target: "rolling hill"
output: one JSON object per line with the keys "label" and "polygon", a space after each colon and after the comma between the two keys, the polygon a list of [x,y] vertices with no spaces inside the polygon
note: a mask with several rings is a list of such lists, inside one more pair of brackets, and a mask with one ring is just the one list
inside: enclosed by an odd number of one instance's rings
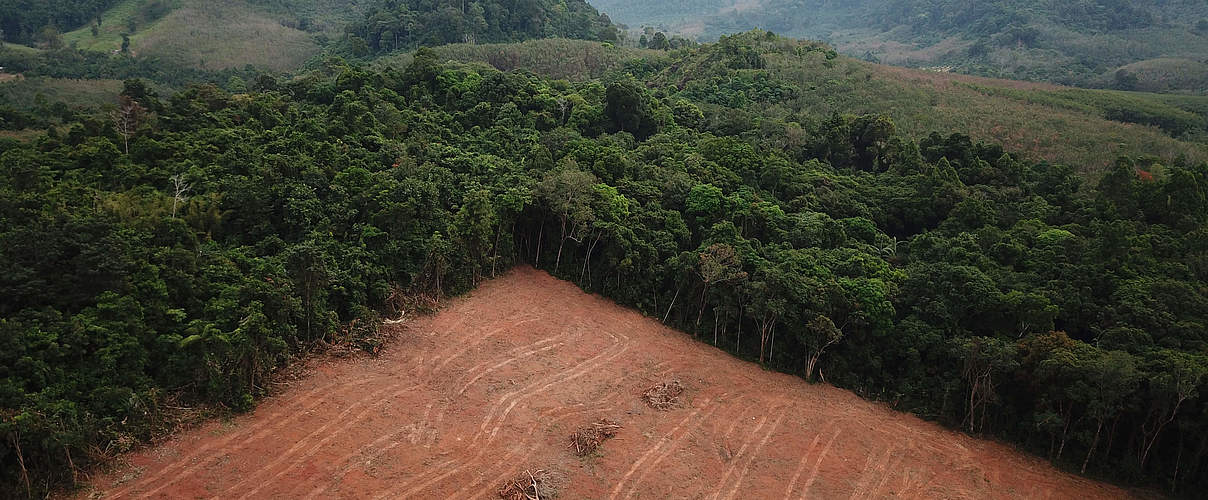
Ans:
{"label": "rolling hill", "polygon": [[1128,2],[1117,0],[1097,2],[998,0],[987,2],[862,0],[839,2],[827,0],[687,0],[655,3],[630,0],[594,0],[594,5],[617,21],[633,26],[650,25],[711,40],[721,35],[760,28],[795,37],[824,40],[845,53],[893,64],[917,67],[941,67],[968,74],[1084,86],[1198,92],[1208,89],[1203,73],[1195,68],[1174,79],[1128,66],[1140,63],[1146,66],[1163,65],[1162,61],[1177,57],[1202,64],[1208,51],[1208,4],[1194,0]]}
{"label": "rolling hill", "polygon": [[148,0],[124,0],[105,12],[100,26],[84,26],[63,35],[64,41],[85,50],[113,53],[121,51],[124,34],[129,37],[129,51],[136,55],[160,58],[200,69],[217,70],[252,66],[277,71],[292,71],[320,52],[326,37],[337,35],[345,24],[355,16],[359,4],[354,0],[333,3],[308,0],[267,1],[263,0],[164,1],[163,6],[148,13]]}
{"label": "rolling hill", "polygon": [[[604,46],[596,42],[569,40],[532,40],[522,44],[448,45],[434,49],[443,59],[489,64],[504,71],[521,70],[579,81],[627,72],[657,76],[657,82],[685,90],[685,96],[749,120],[754,129],[754,115],[796,120],[804,124],[821,122],[835,114],[882,113],[892,118],[899,131],[918,140],[934,132],[946,135],[959,132],[1041,160],[1068,164],[1094,178],[1121,155],[1152,155],[1166,163],[1182,159],[1191,163],[1208,159],[1208,97],[1082,89],[887,66],[841,56],[830,58],[824,45],[750,33],[733,36],[724,43],[671,52]],[[733,46],[748,44],[758,48],[763,67],[759,69],[732,69],[721,54]],[[403,67],[412,60],[409,53],[374,60],[375,67]],[[787,91],[765,100],[759,92],[779,84]],[[737,79],[747,79],[751,85],[733,83]]]}

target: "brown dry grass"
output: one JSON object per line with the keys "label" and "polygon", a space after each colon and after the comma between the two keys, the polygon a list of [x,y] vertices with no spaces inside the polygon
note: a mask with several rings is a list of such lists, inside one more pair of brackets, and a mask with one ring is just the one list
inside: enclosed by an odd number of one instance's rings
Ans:
{"label": "brown dry grass", "polygon": [[321,50],[310,34],[283,26],[278,20],[237,0],[211,0],[195,3],[175,10],[159,21],[150,29],[134,38],[132,49],[141,55],[154,55],[175,60],[204,69],[217,70],[250,65],[280,71],[294,70]]}

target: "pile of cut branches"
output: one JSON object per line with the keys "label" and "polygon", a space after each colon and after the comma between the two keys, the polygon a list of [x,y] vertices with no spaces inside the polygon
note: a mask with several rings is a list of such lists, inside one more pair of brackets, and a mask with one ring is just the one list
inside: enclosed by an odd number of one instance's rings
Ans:
{"label": "pile of cut branches", "polygon": [[552,480],[553,474],[546,470],[537,470],[533,471],[526,471],[522,474],[506,482],[498,491],[499,497],[504,500],[533,500],[552,499],[557,496],[557,489]]}
{"label": "pile of cut branches", "polygon": [[583,457],[591,454],[607,439],[614,437],[622,427],[616,422],[606,419],[602,419],[594,423],[571,434],[570,437],[570,446],[574,451],[577,456]]}
{"label": "pile of cut branches", "polygon": [[642,396],[643,400],[652,408],[659,410],[667,410],[674,407],[679,402],[679,397],[684,391],[683,387],[677,379],[672,381],[660,383],[655,385],[644,392]]}

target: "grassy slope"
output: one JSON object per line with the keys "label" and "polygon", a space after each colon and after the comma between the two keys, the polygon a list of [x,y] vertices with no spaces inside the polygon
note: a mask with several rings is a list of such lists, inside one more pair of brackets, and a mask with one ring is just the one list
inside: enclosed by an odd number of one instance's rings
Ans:
{"label": "grassy slope", "polygon": [[[1041,12],[1028,26],[1039,32],[1037,47],[990,43],[990,52],[982,57],[970,57],[968,48],[974,44],[974,37],[914,31],[906,18],[898,25],[880,23],[851,2],[833,2],[825,8],[816,7],[819,2],[795,0],[676,0],[668,2],[643,2],[636,0],[591,0],[592,4],[619,22],[633,26],[652,25],[662,29],[712,41],[720,35],[761,28],[792,37],[824,40],[843,53],[858,57],[870,53],[884,63],[917,67],[949,66],[964,73],[1041,81],[1066,82],[1087,86],[1114,87],[1113,77],[1118,69],[1141,70],[1139,90],[1204,92],[1208,87],[1208,75],[1197,65],[1186,68],[1161,62],[1173,58],[1205,63],[1204,54],[1208,54],[1208,32],[1197,31],[1193,24],[1208,13],[1204,7],[1170,7],[1163,20],[1152,27],[1105,32],[1072,30],[1053,20],[1052,13]],[[1164,66],[1160,71],[1152,69],[1153,65]],[[1093,67],[1082,66],[1089,61]]]}
{"label": "grassy slope", "polygon": [[[1083,90],[1047,84],[1009,81],[872,64],[844,57],[828,64],[816,53],[802,57],[787,50],[767,54],[770,72],[807,90],[796,100],[766,105],[766,114],[782,117],[806,115],[820,120],[834,113],[882,113],[892,116],[900,131],[919,138],[932,132],[969,134],[976,139],[999,144],[1033,158],[1069,164],[1087,173],[1098,172],[1120,155],[1156,155],[1167,161],[1183,156],[1194,161],[1208,161],[1208,144],[1176,139],[1157,127],[1117,121],[1106,117],[1113,107],[1136,108],[1161,116],[1203,120],[1208,114],[1208,97]],[[650,51],[608,48],[593,42],[566,40],[534,40],[522,44],[471,46],[455,45],[437,49],[443,58],[467,62],[484,62],[508,69],[521,69],[568,79],[585,79],[623,68],[627,59],[647,55]],[[378,64],[405,65],[409,60],[409,54],[378,60]],[[670,63],[667,56],[659,57],[662,67]]]}
{"label": "grassy slope", "polygon": [[[357,12],[361,2],[357,0],[332,1],[310,0],[178,0],[171,12],[156,21],[138,27],[131,37],[131,50],[138,54],[168,58],[201,68],[214,70],[249,65],[280,71],[294,70],[321,50],[313,34],[299,29],[301,19],[305,18],[313,30],[335,34],[346,20]],[[120,49],[122,33],[127,31],[127,20],[136,17],[139,0],[128,0],[118,4],[103,15],[103,23],[96,37],[88,26],[66,34],[63,39],[83,49],[110,52]]]}
{"label": "grassy slope", "polygon": [[49,102],[63,102],[70,105],[93,106],[116,102],[117,95],[122,91],[122,82],[117,80],[85,80],[33,77],[0,83],[0,102],[12,103],[23,109],[30,109],[36,101],[36,97],[40,94]]}
{"label": "grassy slope", "polygon": [[1085,172],[1096,172],[1113,162],[1118,155],[1152,154],[1169,161],[1181,156],[1196,161],[1208,161],[1208,145],[1175,139],[1168,132],[1156,127],[1108,119],[1115,107],[1149,110],[1160,117],[1171,116],[1202,123],[1206,115],[1187,111],[1197,104],[1208,104],[1208,97],[1183,96],[1187,100],[1182,107],[1168,101],[1169,97],[1154,94],[1096,91],[877,65],[844,58],[829,66],[817,56],[803,59],[783,52],[769,56],[770,69],[777,75],[810,90],[799,101],[774,107],[773,112],[797,111],[823,117],[833,112],[883,113],[892,116],[900,130],[917,137],[936,131],[943,133],[962,132],[979,140],[1001,144],[1013,151],[1026,153],[1034,158],[1070,164]]}

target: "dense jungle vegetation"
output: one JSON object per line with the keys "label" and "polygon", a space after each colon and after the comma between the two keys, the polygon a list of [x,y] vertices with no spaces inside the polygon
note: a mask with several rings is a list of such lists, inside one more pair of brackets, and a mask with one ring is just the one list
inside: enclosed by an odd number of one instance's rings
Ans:
{"label": "dense jungle vegetation", "polygon": [[413,48],[421,44],[429,46],[453,43],[488,43],[511,42],[537,38],[563,38],[610,41],[617,41],[617,30],[610,20],[584,1],[522,0],[507,2],[488,0],[461,3],[433,0],[383,0],[371,7],[362,21],[348,26],[350,51],[361,56],[366,52],[382,53],[404,48]]}
{"label": "dense jungle vegetation", "polygon": [[[456,295],[513,265],[532,264],[770,368],[828,382],[971,433],[1006,439],[1072,470],[1191,495],[1208,485],[1208,288],[1208,164],[1124,157],[1089,181],[1069,165],[1037,163],[959,134],[913,138],[883,114],[760,114],[758,103],[785,99],[794,87],[770,73],[762,46],[774,45],[821,64],[836,57],[828,47],[752,32],[691,50],[711,65],[644,66],[636,62],[599,78],[574,82],[445,61],[423,48],[402,68],[373,69],[333,59],[296,78],[255,77],[237,94],[206,84],[165,96],[137,79],[126,82],[113,115],[66,115],[67,124],[26,143],[5,139],[0,150],[0,489],[33,494],[73,482],[77,471],[169,428],[177,407],[215,405],[242,412],[268,391],[272,372],[316,347],[344,341],[374,349],[379,315],[403,295]],[[686,72],[733,71],[735,78],[685,80]]]}

